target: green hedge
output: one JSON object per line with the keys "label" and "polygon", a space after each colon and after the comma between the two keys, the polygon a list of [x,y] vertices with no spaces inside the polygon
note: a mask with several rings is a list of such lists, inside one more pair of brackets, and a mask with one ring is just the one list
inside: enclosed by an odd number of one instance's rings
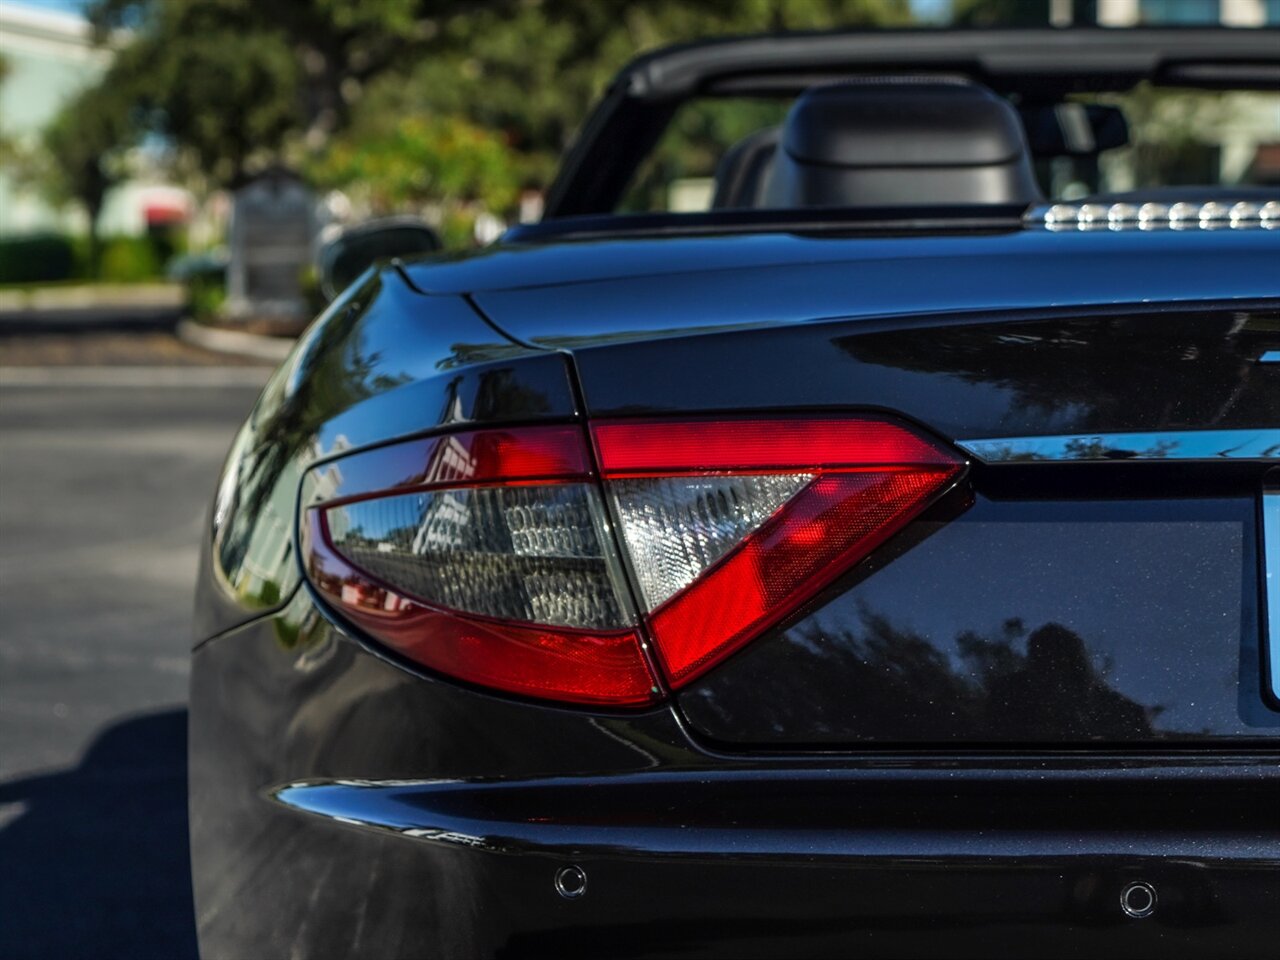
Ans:
{"label": "green hedge", "polygon": [[148,237],[122,237],[104,238],[101,247],[97,280],[108,282],[138,282],[157,279],[162,276],[162,253],[157,242]]}
{"label": "green hedge", "polygon": [[100,240],[97,274],[91,269],[88,237],[82,236],[72,237],[51,232],[0,238],[0,284],[35,284],[74,280],[128,283],[162,279],[164,263],[175,253],[176,245],[172,238],[162,236],[121,236],[105,237]]}
{"label": "green hedge", "polygon": [[74,278],[77,274],[77,258],[73,241],[67,237],[49,233],[0,238],[0,283],[37,283],[63,281]]}

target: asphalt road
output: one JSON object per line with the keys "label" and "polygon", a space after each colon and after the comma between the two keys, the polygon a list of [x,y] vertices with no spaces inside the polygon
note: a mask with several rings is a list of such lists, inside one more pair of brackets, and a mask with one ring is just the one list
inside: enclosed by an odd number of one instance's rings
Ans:
{"label": "asphalt road", "polygon": [[0,371],[0,957],[192,957],[195,953],[186,834],[185,735],[190,616],[198,537],[223,455],[267,372],[228,369],[204,368],[186,377],[162,370],[14,371]]}

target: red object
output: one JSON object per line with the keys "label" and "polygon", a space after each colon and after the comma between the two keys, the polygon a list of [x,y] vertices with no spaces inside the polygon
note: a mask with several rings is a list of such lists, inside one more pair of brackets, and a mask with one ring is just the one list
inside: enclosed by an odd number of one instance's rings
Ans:
{"label": "red object", "polygon": [[635,630],[594,631],[511,623],[439,608],[402,595],[344,560],[331,545],[322,509],[311,509],[304,533],[303,555],[307,558],[308,574],[320,592],[354,624],[398,652],[427,667],[465,681],[523,695],[584,704],[643,705],[661,699]]}
{"label": "red object", "polygon": [[325,505],[330,506],[378,496],[387,496],[432,489],[590,479],[592,470],[580,427],[558,425],[453,433],[393,445],[358,454],[342,461],[343,482],[339,495]]}
{"label": "red object", "polygon": [[920,465],[956,466],[956,458],[898,424],[880,419],[814,419],[764,418],[735,420],[623,421],[598,423],[591,428],[604,477],[662,476],[716,473],[751,474],[769,472],[814,472],[822,468],[901,467]]}
{"label": "red object", "polygon": [[902,528],[956,473],[952,469],[839,473],[821,476],[799,493],[767,523],[685,589],[649,614],[648,624],[671,687],[682,687],[792,612]]}
{"label": "red object", "polygon": [[185,198],[172,196],[158,196],[152,195],[146,199],[143,205],[144,218],[148,227],[164,227],[187,222],[190,216],[190,208]]}
{"label": "red object", "polygon": [[722,559],[648,615],[645,622],[671,687],[683,687],[804,604],[909,522],[960,473],[964,461],[897,423],[877,418],[773,419],[727,421],[641,422],[598,423],[591,428],[604,479],[617,477],[798,472],[815,474],[816,478]]}
{"label": "red object", "polygon": [[417,662],[461,680],[518,694],[582,704],[644,705],[662,698],[644,651],[642,632],[647,633],[670,689],[682,687],[795,611],[901,529],[959,476],[965,461],[903,425],[883,418],[803,418],[601,422],[590,427],[604,487],[617,478],[778,473],[811,473],[815,478],[721,559],[643,618],[640,628],[595,630],[505,621],[426,603],[358,568],[335,549],[328,532],[325,509],[352,501],[413,491],[485,485],[584,483],[595,477],[582,429],[574,426],[529,427],[450,434],[374,450],[341,461],[342,484],[331,501],[309,509],[302,528],[307,571],[318,590],[356,626]]}

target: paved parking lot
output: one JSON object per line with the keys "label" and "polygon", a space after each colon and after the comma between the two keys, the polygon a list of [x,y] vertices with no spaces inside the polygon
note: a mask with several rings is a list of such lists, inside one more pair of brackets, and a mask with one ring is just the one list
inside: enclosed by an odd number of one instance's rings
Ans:
{"label": "paved parking lot", "polygon": [[0,865],[0,957],[76,956],[184,958],[195,954],[186,841],[185,751],[187,659],[197,540],[224,452],[267,374],[263,369],[202,367],[178,377],[163,369],[0,369]]}

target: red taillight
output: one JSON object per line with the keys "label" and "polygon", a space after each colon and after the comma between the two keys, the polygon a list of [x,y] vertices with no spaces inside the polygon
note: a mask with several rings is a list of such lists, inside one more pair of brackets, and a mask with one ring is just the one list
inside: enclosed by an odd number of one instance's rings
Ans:
{"label": "red taillight", "polygon": [[[904,526],[959,473],[963,461],[899,424],[878,418],[599,423],[592,427],[604,484],[620,520],[622,539],[640,583],[645,623],[670,686],[680,688],[796,609]],[[688,524],[651,524],[655,502],[677,478],[685,482],[690,506],[670,513],[705,517],[728,499],[739,504],[748,501],[727,478],[759,485],[771,479],[774,488],[763,493],[767,516],[701,563],[695,556],[701,545],[689,543]],[[667,572],[637,568],[636,556],[654,553],[653,540],[662,540]],[[711,523],[711,531],[698,531],[703,542],[725,524]],[[691,567],[672,578],[668,571],[684,562]]]}
{"label": "red taillight", "polygon": [[636,630],[589,630],[511,622],[449,610],[410,598],[351,565],[331,547],[323,510],[311,510],[306,538],[311,581],[357,626],[413,660],[442,673],[484,686],[531,696],[581,703],[639,705],[654,701],[659,695],[642,653]]}
{"label": "red taillight", "polygon": [[[325,469],[302,526],[309,578],[331,603],[371,635],[428,667],[477,684],[527,695],[577,703],[644,705],[661,697],[645,657],[642,633],[648,634],[670,687],[682,686],[785,617],[899,530],[958,475],[963,461],[903,426],[880,418],[762,418],[712,421],[626,421],[592,425],[599,477],[579,428],[560,426],[475,431],[397,445],[349,457]],[[630,583],[617,554],[613,526],[631,574]]]}
{"label": "red taillight", "polygon": [[572,425],[458,433],[388,447],[348,457],[322,473],[332,488],[312,495],[324,502],[305,511],[303,554],[311,581],[345,616],[375,638],[431,669],[477,684],[526,695],[579,703],[645,704],[660,696],[642,649],[635,618],[617,562],[581,429]]}
{"label": "red taillight", "polygon": [[926,465],[958,466],[958,460],[904,427],[882,419],[816,419],[762,418],[730,420],[650,421],[624,421],[597,423],[591,428],[605,478],[636,476],[769,472],[781,471],[808,473],[821,468],[889,468]]}

